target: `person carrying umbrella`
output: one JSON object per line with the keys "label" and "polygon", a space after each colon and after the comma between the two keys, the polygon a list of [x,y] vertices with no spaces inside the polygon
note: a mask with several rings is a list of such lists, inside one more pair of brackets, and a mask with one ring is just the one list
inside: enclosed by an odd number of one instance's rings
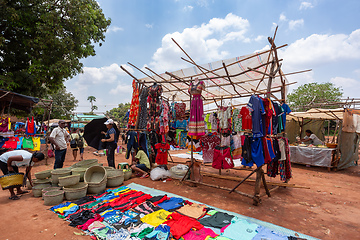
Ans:
{"label": "person carrying umbrella", "polygon": [[[34,162],[38,162],[44,159],[44,154],[40,152],[31,153],[25,150],[15,150],[4,153],[0,156],[0,168],[4,175],[11,173],[19,173],[18,167],[22,166],[26,166],[26,172],[25,176],[27,177],[29,181],[31,186],[33,185],[31,178],[31,169],[34,164]],[[16,195],[27,193],[29,191],[23,191],[20,187],[16,187],[17,193],[15,194],[13,186],[9,190],[11,195],[9,199],[13,200],[17,200],[20,198]]]}
{"label": "person carrying umbrella", "polygon": [[102,131],[101,133],[106,135],[104,139],[101,139],[101,142],[106,143],[106,147],[107,151],[106,150],[107,156],[108,166],[116,168],[115,167],[115,150],[117,147],[117,142],[116,131],[114,127],[114,121],[111,119],[109,119],[104,123],[108,129],[107,132]]}

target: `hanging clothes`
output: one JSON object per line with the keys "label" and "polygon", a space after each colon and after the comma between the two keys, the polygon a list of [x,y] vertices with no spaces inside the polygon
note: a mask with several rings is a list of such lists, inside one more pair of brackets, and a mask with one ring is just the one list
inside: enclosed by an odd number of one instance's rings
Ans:
{"label": "hanging clothes", "polygon": [[182,119],[186,116],[185,115],[186,104],[181,102],[176,102],[174,107],[175,109],[175,118],[178,119]]}
{"label": "hanging clothes", "polygon": [[191,107],[189,125],[189,133],[187,134],[194,136],[201,136],[205,134],[205,126],[203,114],[203,101],[201,97],[201,93],[205,88],[205,83],[202,81],[197,82],[199,83],[195,83],[191,82],[188,92],[192,95]]}
{"label": "hanging clothes", "polygon": [[154,130],[152,129],[158,130],[159,126],[159,118],[161,111],[161,106],[160,97],[163,91],[162,86],[156,83],[153,84],[153,85],[149,87],[149,94],[148,98],[149,108],[148,115],[147,130],[149,131]]}
{"label": "hanging clothes", "polygon": [[234,109],[233,112],[232,119],[233,127],[233,131],[236,132],[240,132],[242,128],[242,121],[240,111],[240,109]]}
{"label": "hanging clothes", "polygon": [[9,128],[9,125],[10,121],[8,117],[4,117],[6,118],[0,118],[0,132],[8,132]]}
{"label": "hanging clothes", "polygon": [[140,111],[139,116],[139,121],[138,128],[141,129],[145,129],[146,127],[148,115],[147,105],[147,101],[149,90],[149,88],[148,87],[144,87],[142,90],[140,95],[139,96],[139,107]]}
{"label": "hanging clothes", "polygon": [[160,134],[163,135],[167,134],[169,130],[169,106],[168,102],[163,100],[162,103],[162,109],[160,117]]}
{"label": "hanging clothes", "polygon": [[286,126],[286,115],[287,115],[292,112],[292,111],[288,105],[286,103],[282,103],[281,106],[283,110],[284,114],[282,115],[282,119],[284,130]]}
{"label": "hanging clothes", "polygon": [[167,164],[168,156],[168,152],[166,152],[170,149],[170,145],[167,143],[157,143],[155,146],[155,147],[157,151],[155,162],[159,165],[165,165]]}
{"label": "hanging clothes", "polygon": [[253,137],[262,137],[265,135],[264,120],[265,111],[264,106],[262,101],[258,96],[254,95],[252,95],[247,105],[252,114],[252,127]]}
{"label": "hanging clothes", "polygon": [[232,115],[231,107],[220,107],[217,113],[218,121],[218,132],[223,134],[225,135],[229,135],[231,132],[231,113]]}
{"label": "hanging clothes", "polygon": [[132,83],[133,90],[131,103],[130,107],[130,111],[128,123],[128,127],[137,125],[136,124],[139,110],[139,89],[136,83],[135,78]]}
{"label": "hanging clothes", "polygon": [[27,118],[26,127],[26,131],[24,132],[28,135],[34,135],[36,134],[36,130],[35,123],[33,115],[30,122],[29,118]]}
{"label": "hanging clothes", "polygon": [[241,108],[240,114],[242,118],[242,129],[245,130],[251,130],[252,128],[252,118],[250,112],[250,110],[245,106]]}
{"label": "hanging clothes", "polygon": [[232,153],[233,159],[241,159],[242,149],[241,141],[241,137],[240,133],[238,133],[235,135],[230,136],[232,137],[232,144],[233,142],[232,147],[233,145],[232,149]]}
{"label": "hanging clothes", "polygon": [[136,151],[139,147],[138,140],[137,132],[133,131],[128,131],[130,132],[127,132],[126,140],[127,144],[127,151],[125,157],[127,159],[129,159],[131,151],[131,150],[133,147]]}
{"label": "hanging clothes", "polygon": [[214,151],[216,146],[220,145],[220,139],[218,135],[215,134],[217,133],[211,133],[206,135],[205,135],[200,138],[200,144],[202,148],[203,154],[203,162],[205,163],[209,163],[213,161]]}
{"label": "hanging clothes", "polygon": [[229,146],[225,146],[221,147],[220,146],[216,146],[214,152],[214,159],[213,157],[212,167],[216,169],[229,169],[234,167],[233,159],[231,154],[231,150]]}
{"label": "hanging clothes", "polygon": [[33,145],[33,149],[32,147],[31,151],[40,151],[41,141],[40,142],[40,137],[32,137]]}

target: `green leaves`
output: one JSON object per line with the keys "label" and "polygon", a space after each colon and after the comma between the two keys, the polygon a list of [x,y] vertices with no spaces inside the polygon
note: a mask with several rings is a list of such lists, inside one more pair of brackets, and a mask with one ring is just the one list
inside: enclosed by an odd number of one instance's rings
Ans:
{"label": "green leaves", "polygon": [[[331,103],[338,102],[343,95],[342,89],[336,87],[331,83],[311,83],[305,84],[300,86],[290,94],[288,94],[288,102],[290,106],[293,111],[306,111],[322,103]],[[321,106],[321,108],[330,108],[325,106]]]}
{"label": "green leaves", "polygon": [[111,23],[111,19],[106,19],[96,0],[33,0],[29,1],[3,0],[0,5],[0,87],[15,92],[38,97],[42,97],[61,88],[64,81],[76,75],[82,71],[82,65],[80,59],[95,55],[94,43],[104,41],[106,29]]}

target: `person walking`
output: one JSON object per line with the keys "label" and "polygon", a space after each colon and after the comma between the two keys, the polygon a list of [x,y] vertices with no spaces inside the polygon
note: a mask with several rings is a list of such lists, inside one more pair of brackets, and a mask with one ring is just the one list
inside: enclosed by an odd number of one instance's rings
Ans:
{"label": "person walking", "polygon": [[63,167],[63,162],[64,164],[67,148],[67,142],[68,144],[70,138],[70,134],[65,130],[65,121],[63,120],[59,120],[58,125],[51,133],[49,137],[49,141],[54,145],[55,152],[55,156],[54,169],[61,168]]}
{"label": "person walking", "polygon": [[76,129],[73,129],[71,134],[70,137],[70,146],[72,150],[73,160],[74,161],[76,161],[77,157],[78,149],[78,143],[79,135]]}
{"label": "person walking", "polygon": [[106,152],[107,156],[108,166],[116,168],[115,167],[115,150],[117,147],[117,140],[116,133],[117,135],[115,128],[113,127],[114,123],[115,122],[111,119],[109,119],[104,123],[108,129],[107,132],[102,131],[101,133],[106,135],[104,139],[101,139],[101,142],[106,143]]}
{"label": "person walking", "polygon": [[[44,154],[40,152],[31,153],[25,150],[14,150],[7,152],[3,153],[0,157],[0,168],[4,175],[12,173],[19,173],[18,167],[22,166],[26,166],[26,175],[29,181],[31,186],[33,186],[31,175],[31,169],[35,162],[40,161],[44,159]],[[20,194],[28,193],[28,191],[21,190],[21,187],[16,187],[17,193],[14,192],[14,188],[9,188],[11,196],[8,198],[11,200],[18,200]]]}

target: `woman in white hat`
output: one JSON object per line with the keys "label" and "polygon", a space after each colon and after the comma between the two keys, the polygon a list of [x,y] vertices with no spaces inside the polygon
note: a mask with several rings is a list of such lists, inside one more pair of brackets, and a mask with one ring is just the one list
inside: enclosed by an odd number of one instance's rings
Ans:
{"label": "woman in white hat", "polygon": [[105,134],[105,138],[100,141],[106,143],[106,147],[107,151],[106,152],[107,156],[108,166],[116,168],[115,167],[115,150],[117,147],[117,141],[115,137],[116,135],[116,131],[114,127],[113,126],[114,122],[112,119],[108,119],[104,124],[106,125],[107,129],[108,129],[106,133],[103,131],[100,133]]}

